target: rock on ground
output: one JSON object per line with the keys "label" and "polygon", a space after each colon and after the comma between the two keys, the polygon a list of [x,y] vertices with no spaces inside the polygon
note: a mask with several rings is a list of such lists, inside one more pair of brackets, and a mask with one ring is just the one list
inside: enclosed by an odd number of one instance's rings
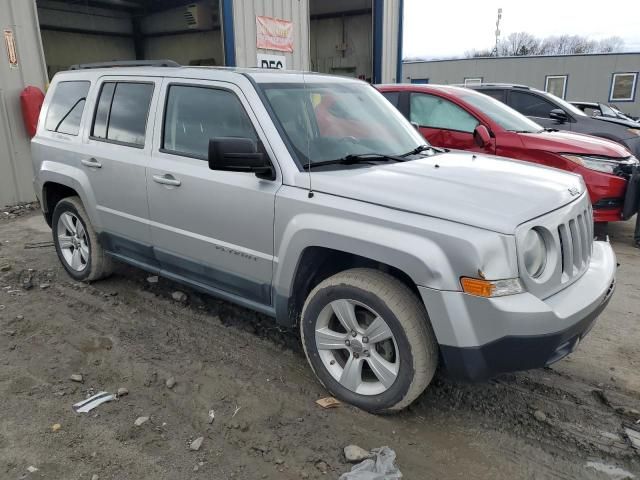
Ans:
{"label": "rock on ground", "polygon": [[362,461],[371,457],[371,453],[356,445],[349,445],[344,448],[344,454],[347,461],[351,463],[357,463]]}
{"label": "rock on ground", "polygon": [[204,439],[204,437],[199,437],[197,438],[191,442],[189,448],[193,451],[197,451],[200,449]]}
{"label": "rock on ground", "polygon": [[149,419],[149,417],[147,416],[141,416],[136,419],[134,423],[135,426],[140,426],[147,422]]}

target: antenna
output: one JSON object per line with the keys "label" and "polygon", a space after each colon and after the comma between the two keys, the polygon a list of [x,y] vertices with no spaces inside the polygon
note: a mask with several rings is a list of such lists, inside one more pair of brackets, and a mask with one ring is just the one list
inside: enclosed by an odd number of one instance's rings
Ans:
{"label": "antenna", "polygon": [[501,34],[499,27],[502,16],[502,8],[498,8],[496,24],[495,36],[496,38],[494,52],[493,52],[497,58],[499,55],[499,49],[498,51],[500,34]]}
{"label": "antenna", "polygon": [[[313,198],[314,194],[312,186],[311,164],[310,151],[309,131],[307,131],[306,140],[306,151],[308,162],[308,166],[307,170],[308,174],[309,184],[308,198]],[[302,71],[303,89],[305,93],[305,100],[304,104],[307,109],[306,87],[305,70],[303,69]]]}

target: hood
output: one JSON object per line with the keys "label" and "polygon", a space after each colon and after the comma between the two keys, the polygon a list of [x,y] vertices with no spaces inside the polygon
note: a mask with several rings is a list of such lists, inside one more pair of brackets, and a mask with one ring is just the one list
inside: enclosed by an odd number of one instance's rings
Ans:
{"label": "hood", "polygon": [[640,122],[634,121],[633,120],[614,117],[596,116],[591,118],[599,120],[608,122],[613,123],[624,126],[629,128],[640,129]]}
{"label": "hood", "polygon": [[513,234],[516,227],[522,223],[559,208],[577,199],[586,189],[580,176],[558,170],[494,156],[476,155],[466,152],[455,151],[405,162],[327,171],[316,170],[312,172],[314,191],[336,195],[396,209],[444,219],[506,234]]}
{"label": "hood", "polygon": [[555,153],[572,153],[576,154],[600,156],[623,159],[630,156],[630,152],[623,146],[613,141],[593,136],[573,132],[561,131],[549,132],[520,134],[522,140],[525,148],[547,151]]}

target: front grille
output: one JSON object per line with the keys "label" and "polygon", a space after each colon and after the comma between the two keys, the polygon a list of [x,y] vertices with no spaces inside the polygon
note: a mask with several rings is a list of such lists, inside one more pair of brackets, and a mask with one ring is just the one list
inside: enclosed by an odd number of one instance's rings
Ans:
{"label": "front grille", "polygon": [[565,221],[558,226],[558,232],[560,247],[563,283],[579,275],[588,267],[592,252],[593,242],[593,219],[591,209],[586,208],[575,216]]}

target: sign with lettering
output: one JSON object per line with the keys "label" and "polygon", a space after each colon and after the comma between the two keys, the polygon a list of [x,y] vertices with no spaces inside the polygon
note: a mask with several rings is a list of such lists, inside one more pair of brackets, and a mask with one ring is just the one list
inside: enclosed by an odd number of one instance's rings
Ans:
{"label": "sign with lettering", "polygon": [[286,69],[286,57],[283,55],[275,55],[261,54],[257,54],[257,65],[259,68],[272,69]]}
{"label": "sign with lettering", "polygon": [[286,52],[293,52],[293,22],[266,16],[256,16],[257,48],[270,50],[274,50]]}
{"label": "sign with lettering", "polygon": [[13,68],[18,68],[18,62],[17,53],[14,35],[12,30],[6,29],[8,30],[4,30],[4,37],[6,49],[10,67]]}

